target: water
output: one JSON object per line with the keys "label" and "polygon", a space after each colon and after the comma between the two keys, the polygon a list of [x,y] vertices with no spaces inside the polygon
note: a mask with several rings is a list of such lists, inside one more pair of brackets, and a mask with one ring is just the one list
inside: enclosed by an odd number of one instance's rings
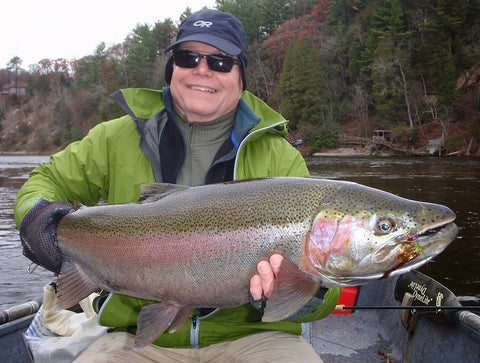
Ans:
{"label": "water", "polygon": [[28,177],[29,172],[40,163],[48,161],[48,157],[42,156],[8,156],[0,155],[0,282],[0,309],[4,309],[29,300],[40,298],[45,285],[54,280],[52,273],[40,268],[36,269],[31,275],[26,272],[31,262],[23,256],[18,233],[13,216],[13,206],[16,194],[18,190]]}
{"label": "water", "polygon": [[[432,262],[419,269],[451,289],[464,304],[480,304],[480,159],[454,158],[382,158],[360,157],[318,157],[306,159],[313,177],[318,177],[353,181],[391,192],[412,199],[444,204],[453,209],[457,214],[459,233],[457,240]],[[4,309],[26,301],[40,297],[44,286],[53,280],[53,274],[39,267],[31,274],[26,273],[30,261],[22,256],[20,243],[13,217],[13,205],[17,191],[27,178],[30,171],[40,163],[48,161],[48,157],[19,155],[13,156],[0,156],[0,309]]]}

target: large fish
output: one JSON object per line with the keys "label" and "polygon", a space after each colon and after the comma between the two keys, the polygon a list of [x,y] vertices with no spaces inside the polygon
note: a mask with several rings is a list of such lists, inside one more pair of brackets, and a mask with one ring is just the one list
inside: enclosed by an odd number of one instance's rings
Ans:
{"label": "large fish", "polygon": [[160,302],[143,308],[139,316],[135,347],[139,348],[151,342],[167,329],[174,330],[183,324],[195,307],[232,307],[248,302],[249,280],[256,272],[257,263],[275,253],[283,254],[284,259],[271,296],[266,305],[263,321],[279,321],[296,313],[308,302],[321,285],[329,287],[361,284],[418,267],[442,251],[456,236],[455,214],[445,206],[408,200],[383,191],[349,182],[316,179],[280,177],[194,187],[166,184],[151,184],[144,187],[145,196],[142,202],[124,205],[83,207],[62,218],[58,225],[57,236],[60,249],[65,257],[58,283],[57,305],[64,308],[71,306],[92,292],[101,289]]}

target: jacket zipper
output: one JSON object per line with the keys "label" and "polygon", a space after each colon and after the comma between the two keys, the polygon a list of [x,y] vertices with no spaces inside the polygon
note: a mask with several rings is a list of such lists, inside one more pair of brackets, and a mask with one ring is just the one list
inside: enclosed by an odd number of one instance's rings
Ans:
{"label": "jacket zipper", "polygon": [[220,308],[217,308],[205,315],[195,315],[191,316],[192,320],[190,332],[190,340],[191,348],[199,348],[199,337],[200,321],[209,317],[215,314],[219,309]]}
{"label": "jacket zipper", "polygon": [[188,185],[192,185],[192,168],[193,170],[192,161],[192,144],[194,129],[194,125],[189,123],[187,127],[188,127],[188,144],[186,150],[187,154],[186,157],[186,161],[188,164]]}
{"label": "jacket zipper", "polygon": [[200,321],[196,315],[195,315],[193,316],[192,317],[192,321],[190,333],[190,340],[191,348],[198,349],[199,347],[199,329]]}

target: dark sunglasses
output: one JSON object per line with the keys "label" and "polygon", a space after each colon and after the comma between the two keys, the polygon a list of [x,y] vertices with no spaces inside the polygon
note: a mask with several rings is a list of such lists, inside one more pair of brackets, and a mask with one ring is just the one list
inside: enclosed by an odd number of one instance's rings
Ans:
{"label": "dark sunglasses", "polygon": [[239,61],[232,57],[227,55],[216,54],[210,55],[203,55],[192,51],[184,50],[180,50],[174,53],[174,61],[177,66],[184,68],[193,68],[197,67],[203,57],[207,62],[208,68],[213,71],[226,73],[231,71],[234,65],[239,63]]}

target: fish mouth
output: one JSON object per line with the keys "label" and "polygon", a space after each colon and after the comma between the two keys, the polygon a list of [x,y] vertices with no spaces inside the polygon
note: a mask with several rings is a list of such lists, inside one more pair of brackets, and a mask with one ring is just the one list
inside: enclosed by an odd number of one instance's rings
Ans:
{"label": "fish mouth", "polygon": [[441,224],[425,230],[418,234],[406,238],[406,241],[399,245],[398,254],[396,258],[397,262],[392,268],[379,277],[381,279],[391,276],[397,275],[419,267],[439,254],[456,238],[458,232],[458,228],[456,224],[452,222],[448,222],[445,224]]}
{"label": "fish mouth", "polygon": [[430,229],[417,236],[415,243],[416,242],[421,250],[422,254],[426,256],[425,260],[429,260],[443,251],[456,237],[458,233],[458,228],[456,224],[450,221],[449,223],[442,225],[440,229],[438,227]]}
{"label": "fish mouth", "polygon": [[458,228],[455,223],[451,222],[435,228],[431,228],[418,235],[417,240],[416,238],[417,243],[421,244],[421,248],[427,248],[435,244],[440,241],[449,241],[449,243],[456,237],[458,232]]}

